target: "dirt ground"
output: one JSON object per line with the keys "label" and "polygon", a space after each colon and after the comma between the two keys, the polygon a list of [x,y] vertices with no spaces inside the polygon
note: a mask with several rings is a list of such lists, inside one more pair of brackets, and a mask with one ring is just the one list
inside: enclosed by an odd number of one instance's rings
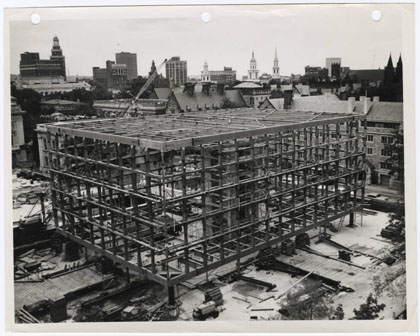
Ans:
{"label": "dirt ground", "polygon": [[[349,293],[345,292],[334,293],[328,297],[327,303],[333,310],[341,303],[344,311],[344,319],[349,319],[354,316],[353,309],[359,307],[373,291],[373,278],[377,276],[383,278],[386,274],[404,266],[404,260],[389,266],[375,258],[363,255],[353,254],[350,261],[360,267],[330,259],[301,250],[296,250],[296,254],[292,256],[279,255],[277,259],[309,271],[340,281],[342,285],[353,288],[354,292]],[[284,302],[286,294],[279,299],[280,295],[300,279],[283,272],[275,271],[257,270],[253,264],[246,268],[243,275],[275,284],[276,288],[268,293],[265,288],[241,280],[230,283],[214,280],[215,284],[220,287],[224,300],[218,320],[245,320],[256,319],[263,320],[284,318],[278,311]],[[378,257],[386,256],[394,244],[380,236],[380,232],[388,223],[388,214],[370,210],[369,213],[357,216],[356,221],[357,226],[353,229],[347,226],[349,218],[345,218],[338,233],[329,232],[332,240],[353,250]],[[179,320],[192,320],[192,310],[204,301],[204,293],[199,289],[193,289],[179,286],[179,299],[181,303]],[[383,293],[378,296],[378,302],[387,305],[378,318],[391,319],[405,309],[405,295],[394,295],[386,288]],[[311,240],[310,248],[320,253],[338,259],[338,248],[323,242],[316,244],[315,238]],[[314,230],[308,233],[311,237],[317,234],[319,230]],[[295,291],[302,286],[302,282],[291,290]],[[404,285],[404,279],[399,279],[398,285]],[[270,297],[270,299],[259,302]],[[338,222],[334,224],[338,227]]]}

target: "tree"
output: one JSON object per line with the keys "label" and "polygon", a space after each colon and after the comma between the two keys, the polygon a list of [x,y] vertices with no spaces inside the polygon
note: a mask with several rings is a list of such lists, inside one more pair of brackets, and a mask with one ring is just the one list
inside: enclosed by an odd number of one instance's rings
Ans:
{"label": "tree", "polygon": [[343,320],[345,315],[344,312],[342,304],[339,304],[334,312],[334,313],[331,319],[336,320]]}
{"label": "tree", "polygon": [[360,305],[359,309],[354,309],[353,311],[355,315],[352,319],[359,320],[370,320],[377,319],[379,316],[379,312],[380,312],[385,309],[385,304],[378,304],[377,299],[376,299],[371,292],[367,298],[366,303],[364,303]]}
{"label": "tree", "polygon": [[396,298],[402,297],[406,297],[406,266],[404,261],[395,266],[387,270],[386,270],[385,274],[381,274],[381,276],[374,276],[373,281],[373,288],[376,296],[379,296],[386,292]]}
{"label": "tree", "polygon": [[40,119],[40,103],[42,95],[34,90],[30,89],[18,89],[12,85],[11,92],[12,96],[16,98],[18,105],[27,113],[23,116],[24,132],[25,138],[25,142],[30,142],[33,138],[35,132],[35,128]]}
{"label": "tree", "polygon": [[304,320],[325,319],[329,319],[331,311],[324,299],[324,291],[320,287],[320,282],[313,283],[305,281],[304,287],[296,293],[288,294],[287,299],[288,299],[286,308],[282,312],[289,320]]}
{"label": "tree", "polygon": [[221,104],[221,108],[224,109],[232,108],[236,108],[238,107],[235,102],[232,102],[229,98],[225,97],[222,100]]}
{"label": "tree", "polygon": [[91,91],[92,97],[92,101],[95,100],[109,100],[113,98],[113,97],[112,93],[105,88],[98,86],[93,90]]}

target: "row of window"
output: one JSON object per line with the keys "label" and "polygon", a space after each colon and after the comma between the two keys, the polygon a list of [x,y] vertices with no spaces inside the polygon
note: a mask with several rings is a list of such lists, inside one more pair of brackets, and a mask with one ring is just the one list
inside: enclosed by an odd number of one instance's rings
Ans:
{"label": "row of window", "polygon": [[[387,157],[392,156],[392,150],[390,149],[381,149],[381,156]],[[369,155],[373,155],[373,148],[371,147],[367,147],[367,154]]]}
{"label": "row of window", "polygon": [[385,162],[380,162],[380,167],[381,169],[385,169],[390,170],[392,167],[393,166],[389,163]]}
{"label": "row of window", "polygon": [[[391,136],[381,136],[381,143],[386,144],[391,144],[393,141],[393,137]],[[374,139],[373,135],[369,134],[367,136],[367,142],[373,142],[374,140]]]}

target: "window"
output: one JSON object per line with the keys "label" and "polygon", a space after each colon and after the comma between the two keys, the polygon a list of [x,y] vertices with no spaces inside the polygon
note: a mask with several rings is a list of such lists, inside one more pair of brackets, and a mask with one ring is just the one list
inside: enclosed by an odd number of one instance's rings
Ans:
{"label": "window", "polygon": [[391,156],[392,154],[392,150],[390,149],[381,149],[381,156]]}
{"label": "window", "polygon": [[376,127],[376,123],[374,122],[367,122],[367,127]]}
{"label": "window", "polygon": [[381,138],[381,142],[384,144],[391,144],[393,140],[393,137],[387,136],[382,136]]}
{"label": "window", "polygon": [[398,129],[399,128],[399,124],[397,123],[384,123],[383,126],[385,128],[394,129],[394,128]]}
{"label": "window", "polygon": [[386,169],[390,170],[392,166],[390,163],[385,162],[381,162],[380,164],[380,168],[382,169]]}
{"label": "window", "polygon": [[367,147],[367,153],[368,155],[372,155],[373,153],[373,148],[369,147]]}
{"label": "window", "polygon": [[49,164],[48,160],[48,157],[45,157],[45,165],[47,168]]}
{"label": "window", "polygon": [[367,135],[367,141],[369,142],[373,142],[373,135]]}

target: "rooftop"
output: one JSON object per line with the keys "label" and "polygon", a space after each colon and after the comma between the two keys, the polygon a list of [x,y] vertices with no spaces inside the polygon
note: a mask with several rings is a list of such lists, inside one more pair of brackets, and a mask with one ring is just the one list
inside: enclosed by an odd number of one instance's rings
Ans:
{"label": "rooftop", "polygon": [[[312,96],[306,97],[294,98],[292,104],[292,109],[302,111],[322,112],[335,113],[347,113],[349,101],[337,100],[329,95],[320,95],[318,96]],[[353,101],[353,108],[352,112],[360,114],[364,113],[364,107],[363,102],[357,101]]]}
{"label": "rooftop", "polygon": [[72,105],[76,104],[81,105],[87,105],[86,103],[74,101],[59,99],[50,99],[52,100],[42,101],[41,100],[40,104],[49,105]]}
{"label": "rooftop", "polygon": [[263,86],[259,84],[253,82],[245,81],[247,82],[243,82],[233,87],[236,89],[247,88],[262,88]]}
{"label": "rooftop", "polygon": [[250,136],[255,136],[297,128],[313,126],[320,124],[343,122],[350,120],[365,119],[363,115],[337,113],[301,112],[295,111],[279,113],[275,110],[267,110],[263,111],[251,108],[242,108],[227,110],[212,110],[200,112],[171,115],[161,115],[147,116],[143,118],[109,119],[81,121],[47,125],[49,132],[90,138],[121,143],[165,151],[174,150],[184,147],[201,145],[213,142]]}
{"label": "rooftop", "polygon": [[177,88],[173,90],[173,94],[181,110],[187,111],[187,107],[191,111],[199,111],[200,109],[204,110],[207,108],[220,108],[225,100],[227,100],[234,104],[237,107],[245,107],[246,103],[241,95],[240,90],[227,90],[221,93],[214,89],[210,90],[209,94],[203,92],[199,90],[195,90],[194,94],[192,95],[186,92],[183,92],[183,88]]}
{"label": "rooftop", "polygon": [[154,88],[154,91],[158,99],[168,99],[171,94],[172,90],[169,88]]}
{"label": "rooftop", "polygon": [[269,99],[271,98],[266,98],[276,110],[280,110],[284,108],[284,98],[275,98]]}
{"label": "rooftop", "polygon": [[348,74],[349,74],[350,78],[352,78],[360,80],[369,80],[374,82],[379,81],[383,81],[384,79],[384,70],[382,69],[362,69],[358,70],[349,70]]}
{"label": "rooftop", "polygon": [[375,102],[371,107],[367,116],[368,121],[392,122],[399,123],[403,122],[403,102]]}

